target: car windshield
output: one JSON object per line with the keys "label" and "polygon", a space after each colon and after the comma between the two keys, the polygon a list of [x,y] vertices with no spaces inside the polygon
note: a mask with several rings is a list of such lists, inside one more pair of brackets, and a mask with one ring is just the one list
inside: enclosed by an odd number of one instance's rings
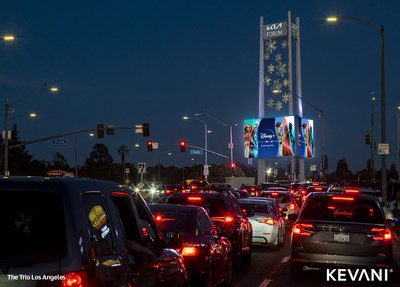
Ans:
{"label": "car windshield", "polygon": [[289,194],[280,193],[274,192],[270,192],[272,193],[263,193],[261,196],[263,197],[276,199],[278,203],[286,203],[291,202],[291,199]]}
{"label": "car windshield", "polygon": [[318,197],[312,198],[308,201],[306,203],[300,216],[301,219],[314,220],[335,221],[367,223],[384,224],[385,222],[385,218],[375,201],[370,200],[356,199],[352,197],[347,197],[339,195],[338,196],[326,197]]}
{"label": "car windshield", "polygon": [[256,203],[243,203],[239,202],[240,206],[242,209],[243,210],[249,211],[253,211],[256,213],[269,213],[271,210],[269,204],[267,203],[260,204]]}
{"label": "car windshield", "polygon": [[33,190],[6,190],[0,192],[0,224],[2,228],[2,236],[0,236],[0,262],[16,262],[21,263],[40,262],[58,260],[65,256],[67,248],[65,218],[60,194],[55,192],[49,192]]}
{"label": "car windshield", "polygon": [[201,206],[208,211],[210,217],[221,217],[221,216],[225,217],[227,212],[226,204],[225,203],[222,199],[216,198],[203,198],[202,196],[200,200],[190,200],[190,196],[189,198],[185,197],[172,197],[168,199],[168,203],[177,204],[181,204]]}

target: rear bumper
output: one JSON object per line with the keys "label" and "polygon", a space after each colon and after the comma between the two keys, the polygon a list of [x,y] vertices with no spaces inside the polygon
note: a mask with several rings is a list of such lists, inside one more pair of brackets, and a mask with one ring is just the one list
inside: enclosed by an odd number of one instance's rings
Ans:
{"label": "rear bumper", "polygon": [[345,255],[323,254],[310,253],[298,252],[292,252],[291,260],[294,262],[305,265],[311,267],[317,267],[340,266],[365,267],[384,267],[391,266],[391,254],[379,254],[378,256],[370,257],[355,256]]}

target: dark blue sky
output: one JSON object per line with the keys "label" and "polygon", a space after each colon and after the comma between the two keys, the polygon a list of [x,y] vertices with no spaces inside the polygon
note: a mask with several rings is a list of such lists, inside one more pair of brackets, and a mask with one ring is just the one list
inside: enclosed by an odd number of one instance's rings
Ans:
{"label": "dark blue sky", "polygon": [[[325,112],[325,148],[329,158],[329,171],[335,169],[338,159],[345,157],[352,171],[362,170],[370,156],[369,146],[364,144],[364,135],[370,131],[371,106],[370,92],[375,90],[378,99],[375,106],[377,143],[380,138],[380,33],[370,26],[360,22],[348,20],[331,25],[323,21],[325,16],[336,15],[361,18],[385,27],[387,139],[391,146],[388,164],[397,163],[397,108],[400,104],[399,72],[400,60],[398,54],[400,24],[398,20],[400,5],[398,1],[361,0],[357,1],[236,1],[147,1],[8,1],[3,3],[0,12],[0,34],[15,34],[17,38],[13,43],[0,43],[0,93],[3,105],[6,98],[14,101],[43,86],[44,82],[59,87],[60,91],[57,95],[42,92],[24,100],[14,106],[16,115],[33,112],[39,115],[35,120],[20,118],[16,119],[21,139],[27,141],[82,129],[95,128],[98,123],[113,124],[117,127],[127,127],[146,122],[150,123],[150,139],[165,145],[150,153],[145,150],[146,138],[128,131],[119,131],[103,140],[116,162],[120,161],[116,151],[120,145],[141,144],[141,148],[132,148],[127,160],[131,162],[146,162],[152,166],[159,161],[165,165],[173,164],[177,166],[203,164],[203,157],[180,153],[177,146],[167,146],[185,139],[188,144],[204,146],[204,125],[197,121],[183,121],[182,116],[191,115],[202,110],[229,124],[239,124],[234,128],[235,160],[245,162],[242,146],[243,119],[258,117],[258,80],[259,26],[260,16],[264,17],[264,24],[286,21],[289,10],[293,19],[300,17],[303,97]],[[26,146],[30,153],[38,160],[50,160],[56,151],[66,156],[70,165],[74,165],[74,137],[69,137],[69,144],[64,146],[51,145],[49,141]],[[203,118],[212,132],[209,136],[209,149],[222,153],[228,142],[228,130],[210,119]],[[78,139],[78,155],[80,165],[88,157],[93,145],[101,140],[80,135]],[[315,120],[316,140],[320,140],[318,113],[304,104],[304,116]],[[317,157],[306,161],[307,165],[320,162],[321,146],[317,143]],[[209,163],[221,163],[222,159],[209,154]],[[0,108],[0,122],[4,126],[4,108]]]}

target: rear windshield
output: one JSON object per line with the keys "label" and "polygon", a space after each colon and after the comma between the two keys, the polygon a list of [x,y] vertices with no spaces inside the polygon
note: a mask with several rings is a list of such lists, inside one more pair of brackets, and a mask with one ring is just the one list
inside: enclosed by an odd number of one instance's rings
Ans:
{"label": "rear windshield", "polygon": [[306,203],[301,214],[301,219],[307,219],[333,221],[352,222],[369,223],[380,224],[385,223],[385,219],[378,205],[375,201],[358,199],[348,200],[352,197],[346,197],[338,195],[338,196],[319,198],[312,198],[308,201]]}
{"label": "rear windshield", "polygon": [[60,193],[32,190],[4,190],[0,192],[0,225],[2,229],[0,239],[0,263],[5,262],[31,263],[58,260],[65,256],[67,250],[66,231],[64,214],[61,197]]}
{"label": "rear windshield", "polygon": [[162,231],[185,232],[189,231],[190,226],[187,214],[183,212],[167,211],[154,210],[150,207],[152,210],[153,216],[156,220],[157,225],[159,226]]}
{"label": "rear windshield", "polygon": [[196,200],[192,201],[185,197],[171,197],[168,199],[168,203],[177,204],[193,205],[200,206],[207,210],[208,213],[210,217],[221,217],[221,216],[225,217],[227,213],[227,210],[225,202],[221,199],[217,198],[201,198],[201,200]]}
{"label": "rear windshield", "polygon": [[271,210],[271,208],[268,203],[264,204],[250,203],[241,203],[239,202],[241,208],[247,211],[253,211],[256,213],[269,213]]}
{"label": "rear windshield", "polygon": [[278,202],[279,203],[286,203],[291,202],[291,199],[289,194],[271,193],[262,193],[264,194],[259,195],[263,197],[276,199]]}

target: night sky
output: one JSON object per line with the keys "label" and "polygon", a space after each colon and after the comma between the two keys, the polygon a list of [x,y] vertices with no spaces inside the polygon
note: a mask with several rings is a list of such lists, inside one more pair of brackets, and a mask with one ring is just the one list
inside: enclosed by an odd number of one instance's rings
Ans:
{"label": "night sky", "polygon": [[[122,145],[130,146],[127,162],[181,166],[205,163],[203,156],[180,152],[177,145],[181,139],[195,146],[204,146],[204,126],[200,121],[181,119],[203,111],[223,122],[234,126],[235,161],[247,164],[243,149],[243,120],[258,117],[259,23],[262,15],[265,25],[285,21],[289,10],[293,20],[300,17],[302,92],[304,98],[324,111],[325,123],[325,150],[329,157],[329,171],[335,170],[337,161],[345,157],[352,172],[364,169],[370,156],[370,147],[363,142],[371,127],[371,91],[376,91],[375,112],[376,143],[380,143],[380,32],[365,23],[349,20],[329,24],[322,19],[331,15],[361,18],[385,29],[386,101],[387,141],[391,147],[387,167],[397,162],[397,108],[400,104],[399,71],[400,1],[343,0],[325,1],[275,1],[271,0],[191,1],[72,1],[3,1],[0,11],[0,31],[1,35],[12,34],[17,38],[12,42],[0,41],[0,85],[1,105],[8,99],[12,102],[44,86],[56,86],[61,90],[55,95],[42,91],[14,105],[15,112],[10,117],[35,112],[39,115],[35,120],[19,116],[9,124],[17,123],[21,140],[29,141],[63,133],[93,128],[100,123],[117,127],[132,127],[136,124],[150,123],[150,137],[146,138],[129,130],[120,130],[102,140],[83,134],[77,136],[79,164],[83,164],[96,142],[104,142],[116,162],[121,162],[116,150]],[[26,146],[30,153],[38,160],[52,160],[54,153],[59,152],[74,166],[74,136],[70,136],[68,145],[53,145],[48,141]],[[208,148],[228,155],[228,129],[207,117],[200,117],[212,132],[208,136]],[[316,158],[306,160],[307,172],[310,164],[319,164],[321,153],[320,121],[316,110],[304,104],[304,116],[315,120]],[[148,153],[145,142],[149,139],[159,143],[159,149]],[[218,164],[228,161],[209,154],[209,164]],[[269,159],[267,165],[277,163],[285,169],[287,160]],[[4,105],[0,106],[0,123],[4,131]],[[377,155],[376,167],[380,169],[380,161]]]}

